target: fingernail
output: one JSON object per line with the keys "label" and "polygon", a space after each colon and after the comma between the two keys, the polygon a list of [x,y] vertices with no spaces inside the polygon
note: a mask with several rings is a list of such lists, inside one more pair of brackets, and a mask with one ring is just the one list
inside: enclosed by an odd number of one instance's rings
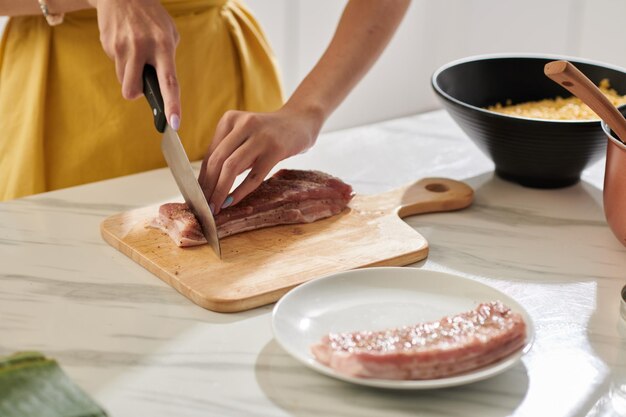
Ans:
{"label": "fingernail", "polygon": [[174,114],[170,116],[170,125],[172,129],[176,131],[179,129],[180,125],[180,118],[178,115]]}
{"label": "fingernail", "polygon": [[216,213],[215,212],[214,205],[211,203],[209,203],[209,207],[212,214]]}
{"label": "fingernail", "polygon": [[228,196],[221,207],[223,209],[224,209],[231,205],[233,201],[233,197],[232,196]]}

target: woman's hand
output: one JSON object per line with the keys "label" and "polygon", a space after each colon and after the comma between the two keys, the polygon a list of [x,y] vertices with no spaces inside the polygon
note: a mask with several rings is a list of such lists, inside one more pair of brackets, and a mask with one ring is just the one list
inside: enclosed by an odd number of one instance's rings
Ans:
{"label": "woman's hand", "polygon": [[91,5],[97,9],[98,24],[100,32],[100,39],[105,52],[115,63],[117,76],[122,86],[122,96],[127,99],[134,99],[140,97],[143,91],[142,73],[145,64],[152,64],[156,69],[165,107],[165,112],[170,125],[175,130],[179,129],[181,111],[179,91],[175,65],[175,51],[179,41],[179,36],[172,19],[158,0],[88,0]]}
{"label": "woman's hand", "polygon": [[[202,165],[199,180],[212,210],[216,214],[223,208],[237,203],[260,184],[273,167],[281,160],[304,151],[313,145],[323,123],[354,86],[373,64],[388,43],[409,6],[409,0],[350,0],[347,4],[334,36],[329,46],[314,68],[299,85],[283,108],[273,113],[253,113],[233,111],[226,113],[218,124],[212,143]],[[252,170],[232,194],[228,195],[236,177],[248,168]]]}
{"label": "woman's hand", "polygon": [[[210,147],[202,163],[199,180],[213,213],[217,214],[221,209],[237,203],[244,197],[259,186],[266,176],[278,162],[288,157],[305,151],[314,144],[323,121],[322,117],[316,111],[295,109],[286,105],[276,112],[268,113],[255,113],[239,111],[230,111],[224,114],[218,124]],[[230,190],[237,176],[247,169],[251,169],[242,183],[229,195]]]}

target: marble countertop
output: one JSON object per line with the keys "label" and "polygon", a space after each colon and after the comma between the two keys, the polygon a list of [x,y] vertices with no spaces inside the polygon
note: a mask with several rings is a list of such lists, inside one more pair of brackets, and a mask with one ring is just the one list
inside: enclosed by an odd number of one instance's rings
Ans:
{"label": "marble countertop", "polygon": [[179,194],[168,170],[164,169],[44,194],[0,204],[0,355],[20,350],[38,350],[58,360],[65,371],[113,416],[440,416],[601,416],[626,414],[626,398],[620,397],[620,384],[626,392],[626,332],[619,318],[619,291],[626,282],[626,250],[607,228],[602,209],[603,160],[588,168],[577,185],[552,191],[527,188],[494,177],[493,166],[442,110],[438,111],[322,135],[313,150],[280,163],[280,167],[319,169],[341,177],[360,193],[378,193],[422,178],[440,176],[461,180],[475,188],[475,202],[470,208],[456,212],[413,216],[405,220],[431,244],[428,258],[409,267],[448,272],[486,283],[516,298],[532,316],[537,334],[533,348],[515,367],[491,379],[459,387],[427,391],[392,391],[355,386],[315,373],[289,356],[273,339],[270,322],[272,305],[237,314],[221,314],[201,309],[102,240],[98,224],[114,213],[178,198]]}

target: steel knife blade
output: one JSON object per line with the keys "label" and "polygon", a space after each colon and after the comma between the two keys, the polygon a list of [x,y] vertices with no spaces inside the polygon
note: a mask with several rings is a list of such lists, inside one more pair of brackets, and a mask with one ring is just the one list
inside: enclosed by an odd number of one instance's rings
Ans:
{"label": "steel knife blade", "polygon": [[216,225],[205,196],[196,178],[188,158],[177,133],[168,125],[165,114],[163,101],[156,72],[153,66],[145,65],[143,72],[143,86],[144,94],[152,110],[156,129],[163,134],[161,144],[161,150],[185,201],[199,222],[204,236],[219,258],[221,258],[221,250]]}

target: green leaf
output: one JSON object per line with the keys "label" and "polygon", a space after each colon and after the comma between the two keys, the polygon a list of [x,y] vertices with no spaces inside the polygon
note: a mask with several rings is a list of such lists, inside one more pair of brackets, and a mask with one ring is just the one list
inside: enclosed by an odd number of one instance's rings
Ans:
{"label": "green leaf", "polygon": [[44,357],[40,352],[19,352],[7,357],[0,357],[0,417],[106,417],[106,413],[64,373],[55,360]]}

